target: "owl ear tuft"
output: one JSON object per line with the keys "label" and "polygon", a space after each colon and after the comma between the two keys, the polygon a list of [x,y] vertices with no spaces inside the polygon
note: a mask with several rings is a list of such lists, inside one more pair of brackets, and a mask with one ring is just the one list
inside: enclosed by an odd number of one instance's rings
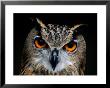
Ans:
{"label": "owl ear tuft", "polygon": [[42,28],[46,28],[45,24],[40,20],[37,18],[36,19],[38,23],[39,23]]}
{"label": "owl ear tuft", "polygon": [[71,28],[71,31],[73,31],[80,27],[81,26],[87,25],[85,24],[78,24]]}
{"label": "owl ear tuft", "polygon": [[72,28],[70,29],[74,32],[73,35],[80,35],[80,34],[85,36],[85,32],[86,34],[88,30],[88,24],[78,24],[80,25],[75,25],[72,30]]}

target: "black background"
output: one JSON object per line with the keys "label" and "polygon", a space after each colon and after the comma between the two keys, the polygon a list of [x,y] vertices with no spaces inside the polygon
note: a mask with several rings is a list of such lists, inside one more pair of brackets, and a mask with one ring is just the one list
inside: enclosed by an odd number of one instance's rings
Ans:
{"label": "black background", "polygon": [[68,14],[64,13],[60,14],[54,13],[52,14],[48,13],[50,14],[46,13],[44,14],[36,13],[38,14],[30,13],[32,14],[26,13],[14,13],[14,44],[14,75],[18,75],[19,73],[21,61],[22,50],[24,45],[25,40],[28,34],[33,27],[37,27],[38,25],[36,21],[35,20],[36,17],[43,21],[46,24],[50,23],[53,24],[61,24],[73,26],[72,25],[74,26],[74,24],[87,24],[87,26],[83,27],[81,32],[83,35],[85,39],[86,43],[86,48],[87,46],[86,53],[86,64],[85,75],[97,75],[97,14],[95,13],[86,13],[82,14],[84,13],[79,14],[73,13]]}

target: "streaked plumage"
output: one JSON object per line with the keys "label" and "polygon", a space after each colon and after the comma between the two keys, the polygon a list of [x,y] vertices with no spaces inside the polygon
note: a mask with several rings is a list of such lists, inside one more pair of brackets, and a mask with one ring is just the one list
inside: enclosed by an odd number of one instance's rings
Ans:
{"label": "streaked plumage", "polygon": [[[26,40],[23,51],[23,60],[21,72],[20,74],[23,75],[84,75],[85,66],[86,56],[86,44],[84,38],[81,34],[77,34],[76,29],[82,25],[82,24],[75,25],[74,27],[69,27],[65,25],[51,24],[46,25],[41,21],[38,18],[37,21],[41,27],[40,31],[34,28],[31,30],[26,39]],[[41,45],[39,43],[40,41]],[[43,45],[42,43],[43,41]]]}

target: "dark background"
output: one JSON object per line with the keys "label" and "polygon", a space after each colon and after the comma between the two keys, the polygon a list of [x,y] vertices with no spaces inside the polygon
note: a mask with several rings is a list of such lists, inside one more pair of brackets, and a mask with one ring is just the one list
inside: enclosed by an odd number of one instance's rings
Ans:
{"label": "dark background", "polygon": [[83,13],[85,14],[81,13],[82,14],[72,13],[68,14],[64,13],[60,14],[58,12],[58,14],[56,13],[52,14],[48,13],[42,14],[38,13],[36,14],[30,13],[32,14],[26,13],[14,13],[14,44],[14,75],[18,75],[19,73],[21,61],[22,51],[24,44],[26,38],[28,34],[33,27],[37,27],[38,25],[35,19],[36,19],[36,17],[43,21],[46,24],[50,23],[53,24],[58,24],[63,25],[61,24],[72,26],[70,25],[79,24],[88,24],[85,26],[81,27],[82,31],[81,32],[85,39],[86,43],[86,48],[87,46],[86,53],[86,64],[85,75],[97,75],[97,14],[95,13]]}

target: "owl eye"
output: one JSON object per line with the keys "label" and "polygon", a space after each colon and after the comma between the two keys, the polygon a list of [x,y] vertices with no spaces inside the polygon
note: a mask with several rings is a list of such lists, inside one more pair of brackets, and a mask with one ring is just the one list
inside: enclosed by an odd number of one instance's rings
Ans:
{"label": "owl eye", "polygon": [[36,39],[35,38],[34,43],[37,49],[38,48],[47,48],[48,45],[46,43],[43,39],[39,38],[40,39]]}
{"label": "owl eye", "polygon": [[72,51],[76,50],[77,46],[77,43],[73,41],[70,42],[64,46],[64,49],[69,52],[74,52]]}

